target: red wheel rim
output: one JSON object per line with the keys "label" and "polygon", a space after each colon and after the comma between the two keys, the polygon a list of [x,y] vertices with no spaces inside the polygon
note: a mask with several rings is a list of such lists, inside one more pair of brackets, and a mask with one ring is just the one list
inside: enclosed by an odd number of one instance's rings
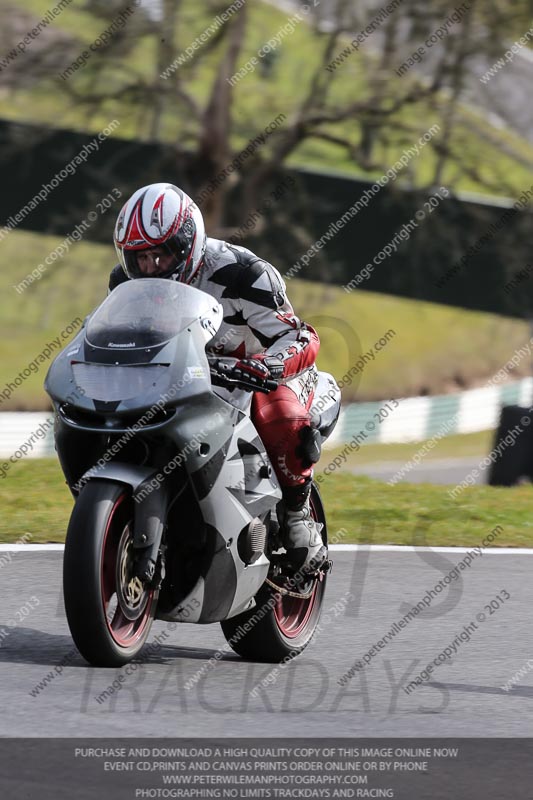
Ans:
{"label": "red wheel rim", "polygon": [[[129,523],[125,524],[116,519],[116,513],[126,497],[123,493],[117,500],[112,509],[108,519],[102,547],[101,576],[102,604],[108,630],[114,641],[118,646],[126,648],[135,644],[142,636],[150,619],[154,590],[150,591],[145,599],[139,616],[135,619],[128,618],[121,607],[117,592],[117,567],[124,568],[124,559],[128,557],[124,549],[125,543],[132,538],[126,531],[129,527]],[[116,606],[112,612],[108,609],[114,597],[117,598]]]}
{"label": "red wheel rim", "polygon": [[[288,595],[281,595],[274,608],[274,612],[279,630],[286,638],[293,639],[299,636],[306,626],[313,612],[316,603],[319,599],[323,589],[324,572],[320,572],[317,578],[315,578],[311,595],[307,598],[299,598]],[[311,513],[314,520],[317,519],[316,509],[311,496],[310,501]]]}
{"label": "red wheel rim", "polygon": [[306,626],[314,608],[319,580],[316,580],[311,595],[308,599],[301,599],[287,595],[283,595],[279,600],[274,607],[274,611],[279,629],[284,636],[288,638],[296,638]]}

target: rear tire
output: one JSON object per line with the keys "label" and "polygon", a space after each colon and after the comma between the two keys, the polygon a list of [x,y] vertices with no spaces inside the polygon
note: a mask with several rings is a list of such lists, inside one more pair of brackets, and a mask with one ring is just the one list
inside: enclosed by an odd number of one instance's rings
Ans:
{"label": "rear tire", "polygon": [[63,584],[66,615],[73,639],[82,656],[92,665],[102,667],[119,667],[131,661],[141,650],[149,634],[157,603],[157,592],[147,589],[138,578],[132,578],[130,573],[132,561],[132,524],[133,512],[131,494],[124,485],[106,481],[93,480],[84,486],[73,509],[66,537],[63,570]]}
{"label": "rear tire", "polygon": [[[280,594],[272,587],[265,582],[255,597],[256,605],[254,609],[221,622],[222,631],[228,643],[236,653],[248,660],[267,663],[279,663],[299,655],[311,641],[318,623],[325,592],[327,577],[327,572],[320,572],[318,577],[310,581],[309,591],[313,591],[308,601]],[[317,486],[313,484],[310,499],[310,503],[313,519],[323,524],[322,533],[323,542],[327,547],[327,530],[324,510]],[[244,628],[247,623],[252,627],[242,635]]]}

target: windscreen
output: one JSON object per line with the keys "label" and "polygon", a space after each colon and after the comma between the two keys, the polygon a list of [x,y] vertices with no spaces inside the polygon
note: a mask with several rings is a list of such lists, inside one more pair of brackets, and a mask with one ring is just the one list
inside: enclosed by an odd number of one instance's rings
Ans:
{"label": "windscreen", "polygon": [[88,322],[86,336],[88,343],[94,346],[106,348],[145,348],[163,344],[171,339],[209,308],[209,296],[183,284],[168,280],[150,278],[129,281],[117,287],[94,313]]}

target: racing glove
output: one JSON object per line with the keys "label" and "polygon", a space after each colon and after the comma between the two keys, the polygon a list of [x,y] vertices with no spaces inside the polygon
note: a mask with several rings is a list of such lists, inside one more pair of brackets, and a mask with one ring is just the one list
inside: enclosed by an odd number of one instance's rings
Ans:
{"label": "racing glove", "polygon": [[267,366],[262,363],[258,358],[253,357],[238,360],[232,368],[232,377],[238,380],[243,380],[254,385],[261,385],[271,377],[270,371]]}
{"label": "racing glove", "polygon": [[283,362],[276,357],[259,355],[241,359],[235,362],[230,359],[219,358],[211,359],[211,376],[215,385],[226,385],[224,377],[243,382],[252,386],[257,386],[259,391],[274,391],[283,373]]}
{"label": "racing glove", "polygon": [[251,357],[253,361],[258,361],[263,365],[269,369],[269,377],[273,380],[279,381],[283,377],[284,369],[284,362],[278,357],[263,353],[261,354],[257,354]]}
{"label": "racing glove", "polygon": [[284,367],[283,362],[279,358],[262,354],[258,354],[248,358],[242,359],[237,362],[233,369],[234,376],[240,379],[243,378],[248,381],[261,383],[268,379],[277,381],[282,377]]}

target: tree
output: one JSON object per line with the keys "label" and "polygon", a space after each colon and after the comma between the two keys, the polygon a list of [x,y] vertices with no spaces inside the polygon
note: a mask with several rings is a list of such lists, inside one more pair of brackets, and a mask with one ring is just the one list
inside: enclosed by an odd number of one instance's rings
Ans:
{"label": "tree", "polygon": [[[473,72],[490,63],[529,23],[532,0],[466,0],[467,9],[456,22],[457,0],[395,0],[396,8],[384,16],[379,0],[355,4],[349,0],[338,0],[335,6],[295,3],[293,14],[279,18],[279,30],[259,30],[265,10],[240,0],[210,0],[200,7],[187,0],[161,0],[157,13],[148,14],[145,5],[138,8],[74,77],[55,86],[92,120],[102,108],[135,120],[137,137],[174,143],[178,168],[191,192],[205,197],[201,204],[212,233],[228,236],[235,230],[228,217],[228,197],[239,204],[235,221],[261,205],[266,192],[288,162],[311,148],[324,147],[364,173],[379,174],[388,168],[395,153],[412,144],[428,126],[426,120],[438,120],[442,131],[427,145],[433,154],[433,171],[405,170],[404,185],[431,187],[445,181],[452,190],[464,176],[494,192],[512,194],[514,190],[504,174],[490,172],[463,143],[466,135],[490,141],[495,136],[484,123],[484,113],[473,114],[463,103]],[[86,11],[106,31],[129,6],[130,0],[107,3],[91,0]],[[255,139],[282,109],[287,118],[250,157],[238,160],[243,141]],[[274,75],[287,71],[293,96],[272,91]],[[507,155],[518,164],[530,166],[529,159],[511,142],[506,142]],[[257,69],[265,55],[274,51],[280,56],[270,71]],[[304,53],[300,73],[293,78],[298,48]],[[224,180],[219,180],[237,156],[239,166]],[[256,60],[243,77],[232,82],[233,77]],[[255,229],[259,233],[266,222],[260,214]],[[296,226],[295,231],[303,244],[306,234]],[[417,64],[412,54],[425,50]],[[260,109],[255,98],[265,95]],[[271,39],[263,54],[257,52]]]}

